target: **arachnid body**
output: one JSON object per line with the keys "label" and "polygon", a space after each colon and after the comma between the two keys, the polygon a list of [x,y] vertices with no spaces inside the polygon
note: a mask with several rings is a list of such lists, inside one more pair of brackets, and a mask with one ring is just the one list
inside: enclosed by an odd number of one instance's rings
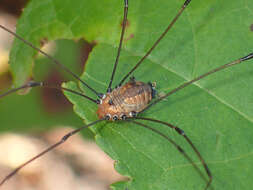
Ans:
{"label": "arachnid body", "polygon": [[150,101],[151,101],[155,94],[155,90],[151,83],[147,84],[143,82],[137,81],[134,80],[136,79],[131,79],[130,82],[129,82],[122,86],[118,88],[115,88],[113,91],[106,94],[101,101],[101,103],[99,104],[97,113],[99,118],[101,119],[107,116],[110,120],[114,120],[123,119],[123,120],[128,117],[134,117],[136,113],[140,112],[145,108],[146,108]]}

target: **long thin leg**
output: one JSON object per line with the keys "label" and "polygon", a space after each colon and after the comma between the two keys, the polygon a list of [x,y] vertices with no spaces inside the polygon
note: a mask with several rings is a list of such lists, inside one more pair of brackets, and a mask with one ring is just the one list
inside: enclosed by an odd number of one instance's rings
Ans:
{"label": "long thin leg", "polygon": [[18,91],[22,89],[36,87],[41,87],[50,88],[54,89],[67,91],[72,93],[83,97],[97,104],[99,103],[99,101],[91,98],[79,92],[66,88],[62,87],[58,85],[54,85],[48,84],[41,82],[34,82],[32,81],[28,83],[17,88],[13,89],[10,90],[2,94],[0,94],[0,98],[1,98],[10,94]]}
{"label": "long thin leg", "polygon": [[1,28],[14,36],[25,43],[26,44],[34,49],[47,57],[51,60],[58,66],[66,72],[73,76],[75,78],[79,81],[94,93],[99,97],[100,97],[101,99],[102,95],[103,94],[99,93],[86,83],[82,80],[75,74],[62,64],[57,60],[51,56],[35,46],[31,43],[20,36],[14,32],[10,30],[2,25],[0,25],[0,29]]}
{"label": "long thin leg", "polygon": [[118,63],[119,59],[122,46],[122,44],[124,36],[127,19],[128,9],[128,0],[124,0],[124,16],[122,29],[121,34],[118,50],[114,66],[110,81],[109,85],[107,89],[107,91],[108,93],[112,91],[111,87],[114,77]]}
{"label": "long thin leg", "polygon": [[119,85],[120,87],[123,83],[129,76],[130,75],[137,69],[140,65],[149,55],[155,48],[168,32],[176,22],[181,14],[182,14],[185,9],[191,1],[192,0],[186,0],[177,14],[171,22],[166,29],[157,40],[144,56],[140,59],[136,65],[132,68],[130,72],[127,73],[121,81],[120,81]]}
{"label": "long thin leg", "polygon": [[207,189],[210,185],[212,181],[212,175],[209,168],[208,167],[206,163],[200,153],[192,142],[188,137],[183,130],[169,123],[154,119],[150,118],[138,117],[134,118],[137,119],[151,121],[157,123],[162,124],[169,127],[173,129],[180,135],[184,137],[185,139],[190,145],[194,151],[197,155],[203,166],[209,178],[209,180],[205,189]]}
{"label": "long thin leg", "polygon": [[202,79],[210,75],[219,71],[233,66],[243,62],[244,61],[249,60],[253,58],[253,53],[252,53],[248,55],[232,62],[226,64],[216,68],[195,78],[192,80],[184,83],[178,87],[172,90],[166,94],[160,97],[153,102],[151,103],[144,109],[140,112],[138,113],[141,113],[148,109],[152,106],[156,104],[162,100],[173,94],[178,91],[188,86],[193,83]]}
{"label": "long thin leg", "polygon": [[207,182],[207,184],[205,188],[205,190],[207,190],[207,189],[210,185],[210,179],[209,181],[207,180],[206,179],[204,175],[198,167],[188,155],[177,143],[167,136],[162,133],[158,130],[147,125],[136,121],[132,119],[128,118],[126,121],[132,122],[149,130],[150,130],[155,133],[159,135],[167,140],[173,145],[176,147],[179,152],[183,154],[183,155],[193,166],[199,174],[201,177],[202,178]]}
{"label": "long thin leg", "polygon": [[0,182],[0,186],[1,186],[9,179],[13,176],[21,169],[32,162],[33,161],[37,159],[48,152],[62,144],[67,141],[68,138],[84,129],[89,127],[95,124],[104,120],[106,119],[104,118],[105,119],[100,119],[93,122],[89,124],[72,131],[62,137],[61,140],[54,144],[29,160],[18,167],[10,173]]}

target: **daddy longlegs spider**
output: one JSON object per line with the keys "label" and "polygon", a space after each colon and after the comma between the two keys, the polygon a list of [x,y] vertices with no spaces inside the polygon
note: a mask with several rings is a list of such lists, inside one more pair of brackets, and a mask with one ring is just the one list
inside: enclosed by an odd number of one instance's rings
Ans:
{"label": "daddy longlegs spider", "polygon": [[[171,95],[200,80],[219,71],[223,70],[253,58],[253,52],[236,60],[218,67],[182,84],[174,89],[168,91],[164,94],[160,94],[155,97],[156,92],[154,83],[140,83],[138,79],[134,79],[132,74],[144,63],[143,61],[147,58],[165,36],[172,28],[188,6],[192,0],[186,0],[181,7],[176,15],[169,24],[166,29],[145,54],[136,64],[132,69],[125,74],[115,88],[111,88],[116,74],[120,56],[127,23],[128,9],[128,0],[124,0],[124,16],[119,45],[115,62],[106,92],[101,93],[88,84],[67,68],[52,57],[29,42],[20,36],[1,25],[0,26],[3,30],[7,31],[26,44],[52,60],[52,62],[71,75],[81,83],[85,88],[93,93],[98,98],[95,99],[69,87],[62,87],[58,85],[54,85],[41,82],[35,82],[33,81],[14,89],[8,91],[0,95],[1,98],[22,89],[37,87],[52,88],[65,91],[69,94],[75,94],[91,102],[99,105],[98,115],[99,119],[88,124],[67,134],[58,142],[26,162],[6,176],[0,183],[0,188],[4,187],[4,183],[14,175],[21,169],[46,153],[57,147],[73,135],[84,129],[92,126],[98,123],[123,122],[128,123],[132,123],[138,126],[147,129],[156,135],[160,136],[164,140],[166,140],[175,147],[177,151],[181,153],[186,160],[194,167],[196,171],[206,183],[204,189],[210,189],[213,179],[213,175],[201,153],[183,130],[175,125],[153,118],[144,117],[143,114],[145,111],[161,102]],[[184,150],[182,146],[178,144],[168,136],[150,125],[156,123],[171,128],[185,140],[192,149],[204,169],[203,171]],[[130,81],[126,83],[127,78],[130,78]]]}

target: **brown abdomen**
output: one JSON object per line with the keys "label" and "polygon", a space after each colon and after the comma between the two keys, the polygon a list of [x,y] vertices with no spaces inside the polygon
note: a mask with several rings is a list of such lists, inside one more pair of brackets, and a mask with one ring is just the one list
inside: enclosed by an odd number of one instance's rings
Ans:
{"label": "brown abdomen", "polygon": [[148,104],[152,99],[152,89],[150,85],[143,82],[137,81],[134,82],[130,81],[124,85],[119,88],[115,89],[110,93],[106,93],[106,97],[103,101],[99,106],[97,113],[99,117],[100,118],[104,118],[109,113],[111,117],[116,116],[120,119],[121,119],[122,115],[126,115],[127,117],[131,117],[130,112],[137,112],[137,113],[143,110]]}

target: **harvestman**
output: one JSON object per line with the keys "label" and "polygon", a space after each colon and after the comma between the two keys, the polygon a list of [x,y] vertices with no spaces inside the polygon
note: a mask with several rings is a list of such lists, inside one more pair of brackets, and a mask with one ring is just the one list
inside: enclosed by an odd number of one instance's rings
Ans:
{"label": "harvestman", "polygon": [[[202,157],[200,153],[182,129],[169,123],[154,119],[139,116],[143,112],[169,96],[193,83],[214,73],[253,58],[253,53],[231,62],[216,68],[193,79],[183,84],[163,95],[155,99],[155,87],[150,83],[146,83],[139,81],[137,81],[131,76],[130,81],[124,84],[125,80],[137,69],[155,48],[171,28],[176,22],[185,9],[192,0],[186,0],[177,14],[165,30],[148,51],[128,73],[127,73],[116,87],[112,90],[112,84],[118,64],[127,21],[128,7],[128,0],[124,0],[124,16],[120,40],[119,46],[110,81],[106,93],[99,93],[67,68],[52,57],[18,35],[0,24],[2,29],[10,33],[25,43],[52,60],[56,64],[79,81],[96,95],[99,99],[94,99],[76,91],[56,85],[47,84],[43,82],[29,82],[26,84],[17,88],[10,90],[0,96],[0,98],[24,88],[39,87],[52,88],[69,92],[83,97],[88,100],[98,104],[98,109],[97,113],[99,119],[80,128],[72,131],[64,136],[62,139],[39,154],[24,163],[13,171],[0,182],[0,187],[10,178],[25,166],[66,141],[68,138],[82,130],[105,120],[116,122],[120,120],[133,123],[139,126],[146,128],[159,135],[171,143],[194,167],[206,182],[205,190],[210,187],[212,180],[212,174],[205,161]],[[174,141],[156,129],[135,120],[145,120],[161,124],[173,129],[187,141],[198,157],[209,179],[206,179],[201,171],[184,150]]]}

